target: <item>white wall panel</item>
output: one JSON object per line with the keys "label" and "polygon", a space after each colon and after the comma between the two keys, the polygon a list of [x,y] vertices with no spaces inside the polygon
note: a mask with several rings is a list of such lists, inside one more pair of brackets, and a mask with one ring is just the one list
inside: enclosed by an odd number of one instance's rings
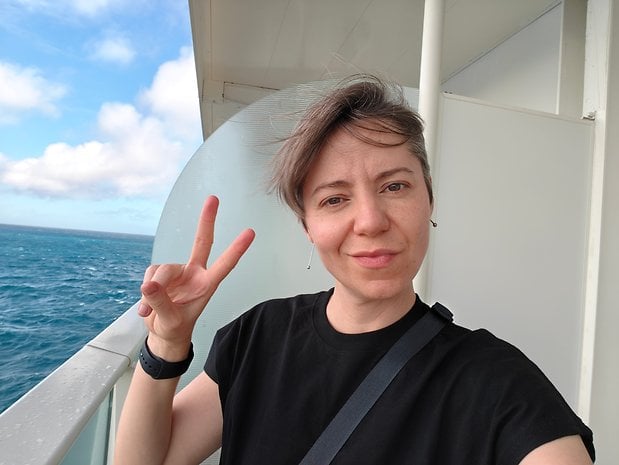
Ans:
{"label": "white wall panel", "polygon": [[433,233],[428,282],[428,300],[439,300],[453,309],[457,322],[473,328],[485,327],[516,345],[535,361],[558,387],[572,406],[576,407],[579,371],[586,258],[586,236],[589,204],[592,126],[589,122],[565,119],[542,113],[513,110],[453,96],[442,98],[442,119],[437,164],[435,168],[436,194],[435,216],[440,226]]}
{"label": "white wall panel", "polygon": [[503,104],[550,112],[555,112],[556,107],[559,71],[559,62],[561,19],[562,7],[558,6],[553,9],[446,81],[443,85],[443,90],[456,94]]}

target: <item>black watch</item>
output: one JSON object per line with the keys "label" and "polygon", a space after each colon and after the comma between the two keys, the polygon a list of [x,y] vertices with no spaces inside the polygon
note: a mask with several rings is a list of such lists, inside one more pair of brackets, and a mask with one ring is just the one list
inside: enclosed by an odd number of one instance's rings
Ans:
{"label": "black watch", "polygon": [[187,371],[194,356],[193,345],[191,342],[188,355],[186,359],[178,362],[169,362],[152,354],[149,349],[146,338],[139,354],[139,358],[142,369],[150,376],[154,379],[167,379],[179,377]]}

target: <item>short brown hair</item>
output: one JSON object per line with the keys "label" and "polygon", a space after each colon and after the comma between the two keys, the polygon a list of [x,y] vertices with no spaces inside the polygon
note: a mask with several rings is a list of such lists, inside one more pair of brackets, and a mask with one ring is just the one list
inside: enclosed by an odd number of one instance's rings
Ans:
{"label": "short brown hair", "polygon": [[[377,146],[407,145],[412,155],[418,158],[421,163],[424,179],[431,204],[433,199],[430,171],[423,134],[423,122],[420,116],[409,106],[399,85],[384,81],[372,75],[355,75],[341,81],[324,96],[310,106],[289,137],[285,139],[274,159],[273,174],[271,180],[271,188],[293,211],[302,221],[304,217],[304,208],[302,192],[305,180],[312,165],[328,138],[338,129],[344,129],[363,142]],[[391,133],[401,136],[401,141],[395,144],[385,144],[368,137],[363,136],[359,128]]]}

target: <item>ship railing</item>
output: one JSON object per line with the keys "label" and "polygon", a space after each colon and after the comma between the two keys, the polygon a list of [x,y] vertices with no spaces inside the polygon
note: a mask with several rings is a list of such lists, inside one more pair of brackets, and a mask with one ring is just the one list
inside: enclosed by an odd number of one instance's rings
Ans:
{"label": "ship railing", "polygon": [[106,465],[111,462],[115,434],[118,419],[134,368],[138,350],[146,334],[142,319],[138,316],[134,305],[69,359],[0,415],[0,465]]}

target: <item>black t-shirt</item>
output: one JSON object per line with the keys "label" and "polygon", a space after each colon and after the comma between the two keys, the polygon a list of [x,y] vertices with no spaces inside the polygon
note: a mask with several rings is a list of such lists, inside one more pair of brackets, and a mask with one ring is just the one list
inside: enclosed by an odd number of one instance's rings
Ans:
{"label": "black t-shirt", "polygon": [[[361,423],[335,458],[332,464],[499,465],[517,465],[530,451],[547,442],[569,435],[580,434],[592,458],[594,454],[591,431],[583,424],[540,370],[517,349],[484,330],[472,331],[449,323],[436,337],[409,361]],[[218,384],[224,417],[221,464],[290,465],[298,463],[343,404],[389,347],[430,308],[418,298],[411,310],[399,321],[381,330],[360,334],[342,334],[331,328],[326,316],[326,306],[332,291],[264,302],[218,331],[205,365],[205,372]]]}

